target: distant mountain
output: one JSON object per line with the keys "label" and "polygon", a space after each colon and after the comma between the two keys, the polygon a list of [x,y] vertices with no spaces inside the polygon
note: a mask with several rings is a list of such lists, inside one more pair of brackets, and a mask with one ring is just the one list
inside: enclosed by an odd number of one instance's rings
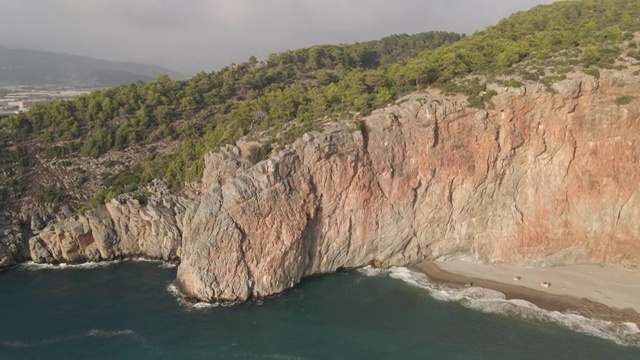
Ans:
{"label": "distant mountain", "polygon": [[59,85],[83,87],[97,87],[118,85],[141,80],[145,81],[154,79],[161,74],[167,74],[173,79],[182,79],[187,76],[160,66],[138,63],[108,61],[75,55],[20,49],[16,49],[0,46],[0,85]]}

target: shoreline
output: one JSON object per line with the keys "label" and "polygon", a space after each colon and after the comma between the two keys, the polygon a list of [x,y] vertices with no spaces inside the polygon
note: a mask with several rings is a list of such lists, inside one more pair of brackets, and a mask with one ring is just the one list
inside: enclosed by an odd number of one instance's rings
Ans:
{"label": "shoreline", "polygon": [[[469,286],[479,287],[498,291],[504,294],[507,300],[520,299],[527,301],[545,310],[563,312],[571,312],[590,318],[617,323],[634,323],[640,327],[640,288],[639,273],[627,272],[627,276],[622,278],[623,287],[615,289],[607,288],[603,282],[608,276],[597,279],[589,278],[586,284],[576,277],[588,267],[589,275],[599,271],[600,274],[611,275],[620,280],[620,273],[625,270],[594,266],[569,266],[558,268],[546,268],[538,269],[518,268],[499,265],[483,265],[458,261],[424,262],[407,267],[411,270],[425,274],[432,282],[458,288]],[[551,285],[547,288],[541,287],[541,278],[549,279]],[[594,293],[602,296],[586,296],[588,288],[595,288]]]}
{"label": "shoreline", "polygon": [[173,268],[179,265],[179,261],[173,261],[157,259],[152,259],[140,257],[138,258],[128,258],[104,260],[95,262],[94,261],[79,263],[66,263],[62,262],[58,263],[37,263],[33,261],[27,261],[19,263],[11,267],[0,268],[0,272],[6,271],[7,272],[23,269],[48,270],[82,270],[98,268],[129,262],[136,263],[152,263],[159,264],[168,268]]}

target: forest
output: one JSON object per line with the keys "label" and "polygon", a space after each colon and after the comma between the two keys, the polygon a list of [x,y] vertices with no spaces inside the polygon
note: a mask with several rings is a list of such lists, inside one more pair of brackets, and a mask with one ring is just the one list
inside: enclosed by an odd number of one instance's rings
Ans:
{"label": "forest", "polygon": [[[139,82],[98,91],[67,101],[56,101],[35,106],[27,112],[0,119],[0,167],[7,175],[0,196],[19,198],[26,181],[18,170],[33,166],[41,159],[63,159],[73,157],[97,158],[113,150],[125,150],[131,147],[161,143],[174,144],[171,151],[151,156],[130,167],[103,179],[100,189],[86,203],[95,206],[123,192],[130,191],[156,178],[165,178],[176,191],[201,176],[204,153],[247,136],[266,139],[267,150],[283,147],[308,130],[317,129],[328,119],[362,116],[408,93],[434,86],[450,93],[463,93],[468,97],[470,106],[482,108],[489,105],[493,92],[485,91],[490,83],[519,87],[525,81],[539,81],[547,85],[562,79],[567,72],[578,70],[599,77],[599,69],[615,68],[622,56],[640,60],[640,52],[633,33],[640,30],[640,2],[635,0],[580,0],[557,2],[515,14],[486,29],[469,36],[437,31],[413,35],[393,35],[380,40],[346,45],[322,45],[275,54],[262,61],[254,57],[211,73],[198,73],[189,80],[175,81],[164,75],[151,82]],[[47,187],[38,197],[46,202],[61,201],[64,190]]]}

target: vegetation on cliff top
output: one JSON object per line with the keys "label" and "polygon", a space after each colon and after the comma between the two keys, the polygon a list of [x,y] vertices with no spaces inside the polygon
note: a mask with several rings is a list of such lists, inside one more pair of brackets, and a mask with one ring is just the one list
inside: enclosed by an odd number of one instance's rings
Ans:
{"label": "vegetation on cliff top", "polygon": [[[139,149],[140,145],[161,147],[164,151],[156,153],[152,148],[148,156],[102,179],[102,189],[93,200],[94,204],[156,178],[165,178],[178,189],[186,182],[197,179],[202,170],[204,153],[248,135],[258,135],[280,146],[293,140],[303,132],[318,127],[322,120],[355,112],[366,113],[406,93],[434,85],[448,92],[464,92],[472,106],[483,107],[496,92],[487,91],[487,84],[494,83],[519,87],[524,81],[540,81],[549,85],[569,72],[579,70],[599,77],[598,68],[614,68],[621,57],[640,58],[634,33],[640,29],[640,2],[636,0],[580,0],[558,2],[515,14],[493,26],[467,37],[452,33],[432,32],[410,36],[398,35],[360,44],[335,46],[325,45],[271,55],[266,61],[259,61],[253,57],[241,64],[235,64],[213,73],[200,73],[186,81],[173,81],[164,75],[149,83],[140,82],[96,92],[70,101],[57,101],[36,106],[27,113],[0,120],[0,169],[4,172],[3,187],[19,198],[20,183],[28,180],[20,170],[48,159],[67,159],[80,156],[96,158],[113,150]],[[39,198],[49,199],[49,193]]]}

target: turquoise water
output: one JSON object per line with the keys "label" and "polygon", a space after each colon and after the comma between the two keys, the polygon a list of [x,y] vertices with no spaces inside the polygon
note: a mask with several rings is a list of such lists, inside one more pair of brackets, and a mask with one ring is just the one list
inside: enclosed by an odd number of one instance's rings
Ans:
{"label": "turquoise water", "polygon": [[107,266],[87,269],[37,270],[26,268],[0,272],[0,359],[359,359],[640,359],[640,348],[620,346],[611,341],[572,332],[553,325],[538,324],[468,309],[458,303],[434,300],[427,291],[386,275],[366,276],[358,272],[346,272],[309,279],[284,295],[255,304],[197,309],[182,307],[168,289],[176,271],[158,264],[126,262]]}

